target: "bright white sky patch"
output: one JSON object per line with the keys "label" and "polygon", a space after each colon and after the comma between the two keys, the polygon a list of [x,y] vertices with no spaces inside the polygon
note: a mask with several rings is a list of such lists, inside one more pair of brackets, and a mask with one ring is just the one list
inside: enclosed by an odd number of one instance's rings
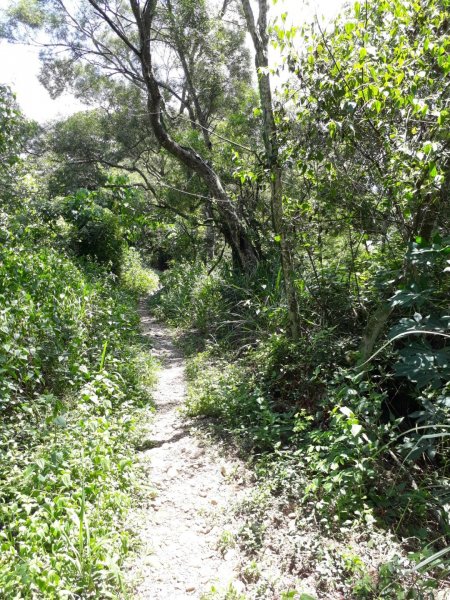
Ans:
{"label": "bright white sky patch", "polygon": [[[38,79],[40,65],[37,48],[10,44],[5,41],[0,41],[0,82],[8,85],[12,88],[23,111],[27,117],[42,122],[69,115],[84,108],[83,104],[69,94],[64,94],[53,101]],[[314,0],[307,4],[300,0],[279,0],[272,9],[272,15],[288,12],[287,26],[295,25],[310,21],[316,13],[324,16],[326,20],[330,20],[337,15],[338,11],[344,5],[344,0]],[[0,0],[0,10],[5,9],[9,4],[8,0]]]}
{"label": "bright white sky patch", "polygon": [[29,118],[43,123],[54,118],[66,116],[84,108],[83,104],[69,94],[64,94],[55,100],[51,99],[47,91],[38,80],[40,65],[38,54],[38,49],[22,45],[10,44],[1,40],[0,45],[0,82],[8,84],[16,94],[19,103],[25,115]]}

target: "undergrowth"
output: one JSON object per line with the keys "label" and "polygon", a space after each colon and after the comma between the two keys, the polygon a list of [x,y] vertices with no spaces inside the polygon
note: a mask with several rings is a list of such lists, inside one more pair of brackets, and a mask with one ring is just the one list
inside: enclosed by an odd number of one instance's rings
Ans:
{"label": "undergrowth", "polygon": [[[251,560],[267,546],[277,546],[277,551],[288,572],[301,574],[306,561],[326,599],[338,593],[350,598],[427,598],[447,575],[445,560],[429,558],[444,545],[436,517],[441,507],[432,490],[441,480],[442,474],[417,472],[419,487],[409,474],[410,464],[392,460],[398,439],[395,425],[381,421],[383,397],[371,382],[339,372],[329,382],[326,395],[316,408],[295,406],[283,412],[271,396],[265,372],[267,350],[265,346],[236,361],[219,359],[214,349],[189,359],[187,372],[190,381],[186,412],[190,417],[205,416],[212,418],[208,426],[220,437],[226,436],[253,468],[258,483],[251,501],[238,508],[245,524],[237,535],[238,546]],[[286,511],[295,514],[296,524],[295,530],[287,523],[282,538],[276,534],[285,520]],[[429,559],[433,570],[428,574],[416,567]],[[387,562],[373,551],[382,543]],[[351,552],[344,549],[356,539],[360,540]],[[308,540],[303,539],[305,531],[309,531]],[[315,551],[313,541],[319,544]]]}
{"label": "undergrowth", "polygon": [[140,342],[136,307],[138,294],[148,291],[154,280],[143,273],[135,255],[130,255],[121,280],[93,262],[78,263],[60,251],[43,244],[29,243],[26,237],[17,237],[5,226],[2,232],[4,243],[0,250],[0,407],[2,422],[0,437],[0,586],[3,598],[115,598],[122,586],[121,565],[128,546],[128,535],[121,525],[130,501],[130,491],[133,484],[133,457],[130,436],[137,410],[151,403],[150,389],[154,381],[155,366]]}
{"label": "undergrowth", "polygon": [[[247,524],[237,537],[241,548],[252,559],[268,541],[280,517],[261,530],[261,525],[275,505],[277,514],[294,511],[299,524],[305,514],[310,517],[304,526],[315,532],[316,539],[331,539],[328,563],[324,567],[322,554],[306,551],[326,598],[338,593],[350,598],[428,598],[448,577],[447,551],[448,445],[445,429],[448,418],[448,385],[414,386],[425,371],[425,363],[409,363],[401,344],[398,350],[389,344],[370,370],[358,368],[357,333],[348,328],[351,317],[334,326],[313,326],[314,304],[304,291],[304,316],[312,321],[298,342],[289,341],[285,333],[285,308],[274,270],[272,279],[266,274],[247,279],[226,269],[208,275],[206,266],[177,266],[163,277],[164,287],[158,297],[158,313],[190,333],[181,338],[190,356],[187,369],[189,385],[186,413],[191,417],[208,417],[207,424],[217,434],[230,440],[252,466],[259,482],[254,502],[242,508]],[[338,556],[356,535],[364,541],[347,557]],[[381,538],[386,544],[386,559],[367,549]],[[286,567],[294,571],[299,560],[293,543]],[[395,365],[401,355],[401,378],[391,365]],[[281,555],[287,534],[277,541]],[[333,551],[333,540],[341,540]],[[328,577],[319,574],[323,568]]]}

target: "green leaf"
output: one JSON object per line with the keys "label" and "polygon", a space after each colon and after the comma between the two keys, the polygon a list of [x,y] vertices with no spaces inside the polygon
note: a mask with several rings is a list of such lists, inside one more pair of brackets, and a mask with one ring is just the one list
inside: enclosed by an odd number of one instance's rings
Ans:
{"label": "green leaf", "polygon": [[349,34],[354,30],[355,26],[356,25],[352,22],[347,22],[344,27],[346,32]]}
{"label": "green leaf", "polygon": [[450,553],[450,546],[447,546],[447,547],[435,553],[431,556],[423,560],[415,566],[413,570],[416,571],[431,564],[446,554]]}
{"label": "green leaf", "polygon": [[61,415],[58,415],[53,421],[56,426],[59,427],[63,428],[66,427],[66,422],[65,418]]}
{"label": "green leaf", "polygon": [[350,418],[351,417],[355,414],[347,407],[343,406],[341,406],[340,408],[339,406],[339,411],[346,416]]}
{"label": "green leaf", "polygon": [[353,424],[351,427],[351,434],[355,437],[360,433],[362,429],[362,425],[358,424]]}

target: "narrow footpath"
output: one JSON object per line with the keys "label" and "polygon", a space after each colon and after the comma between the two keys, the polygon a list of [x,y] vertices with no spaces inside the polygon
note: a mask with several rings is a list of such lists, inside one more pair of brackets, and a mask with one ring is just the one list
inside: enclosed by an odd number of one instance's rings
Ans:
{"label": "narrow footpath", "polygon": [[130,565],[127,579],[132,583],[131,598],[153,600],[185,600],[189,598],[201,599],[207,597],[214,588],[223,592],[232,584],[236,592],[243,593],[245,586],[238,578],[238,556],[234,550],[221,547],[220,538],[230,514],[230,508],[244,492],[242,482],[236,474],[238,465],[220,456],[218,449],[205,442],[191,431],[192,425],[179,413],[186,394],[185,366],[183,357],[174,344],[172,332],[149,316],[143,301],[140,309],[143,334],[150,339],[153,354],[161,361],[159,380],[154,393],[156,413],[149,430],[142,440],[140,463],[143,473],[147,473],[153,491],[141,508],[132,512],[130,526],[139,533],[140,541],[139,548]]}

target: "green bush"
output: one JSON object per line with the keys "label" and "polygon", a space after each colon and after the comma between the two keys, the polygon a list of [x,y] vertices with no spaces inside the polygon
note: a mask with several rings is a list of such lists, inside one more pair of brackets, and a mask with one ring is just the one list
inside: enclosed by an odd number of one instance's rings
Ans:
{"label": "green bush", "polygon": [[173,325],[196,328],[203,333],[207,333],[211,327],[221,319],[221,299],[219,291],[220,282],[216,275],[208,275],[207,267],[202,262],[192,263],[181,262],[173,266],[171,270],[161,276],[162,289],[156,298],[155,307],[155,312]]}
{"label": "green bush", "polygon": [[[187,373],[190,381],[186,411],[191,416],[206,416],[214,419],[218,428],[232,434],[241,446],[260,456],[262,470],[271,482],[272,490],[308,504],[329,526],[361,520],[370,523],[396,523],[406,535],[417,534],[418,519],[435,519],[433,511],[438,510],[437,500],[433,500],[425,482],[418,488],[411,484],[410,465],[393,462],[394,452],[413,442],[417,449],[417,437],[399,435],[401,419],[390,421],[385,419],[384,412],[386,393],[380,390],[378,382],[366,380],[354,370],[338,367],[335,357],[324,351],[332,345],[332,333],[311,340],[309,347],[293,344],[274,336],[238,360],[218,359],[213,348],[189,360]],[[425,435],[422,444],[436,443],[436,435],[430,440]]]}
{"label": "green bush", "polygon": [[155,299],[154,308],[157,314],[175,326],[197,329],[200,333],[208,334],[223,345],[231,347],[246,345],[253,345],[258,338],[267,337],[270,333],[286,326],[286,310],[281,298],[279,269],[272,265],[262,265],[258,271],[251,276],[231,270],[227,264],[209,274],[207,266],[200,262],[193,263],[183,262],[175,265],[161,276],[162,290]]}
{"label": "green bush", "polygon": [[124,254],[123,265],[121,276],[121,281],[126,288],[140,295],[145,295],[155,291],[157,288],[159,283],[159,279],[153,271],[150,271],[143,266],[141,257],[136,249],[128,248]]}
{"label": "green bush", "polygon": [[81,189],[65,200],[63,212],[65,219],[73,225],[70,243],[77,256],[89,257],[105,265],[110,265],[113,272],[117,274],[121,269],[126,245],[125,240],[125,234],[121,226],[120,219],[109,208],[97,203],[95,194],[91,193],[87,190]]}
{"label": "green bush", "polygon": [[239,437],[243,444],[257,451],[272,451],[290,438],[292,431],[292,412],[277,412],[273,402],[268,394],[257,382],[248,364],[244,361],[233,363],[218,361],[212,365],[208,363],[208,353],[190,360],[188,367],[188,376],[191,381],[186,407],[187,413],[191,416],[201,415],[218,418],[221,428]]}
{"label": "green bush", "polygon": [[133,478],[130,432],[133,428],[133,415],[139,405],[148,405],[150,387],[154,381],[154,364],[140,345],[137,331],[136,294],[119,286],[113,277],[97,265],[86,263],[82,269],[67,257],[50,248],[30,246],[11,235],[3,235],[6,242],[0,249],[0,414],[2,421],[0,437],[0,588],[5,598],[34,598],[109,597],[122,586],[120,568],[128,545],[127,534],[120,525],[130,501],[130,488]]}

